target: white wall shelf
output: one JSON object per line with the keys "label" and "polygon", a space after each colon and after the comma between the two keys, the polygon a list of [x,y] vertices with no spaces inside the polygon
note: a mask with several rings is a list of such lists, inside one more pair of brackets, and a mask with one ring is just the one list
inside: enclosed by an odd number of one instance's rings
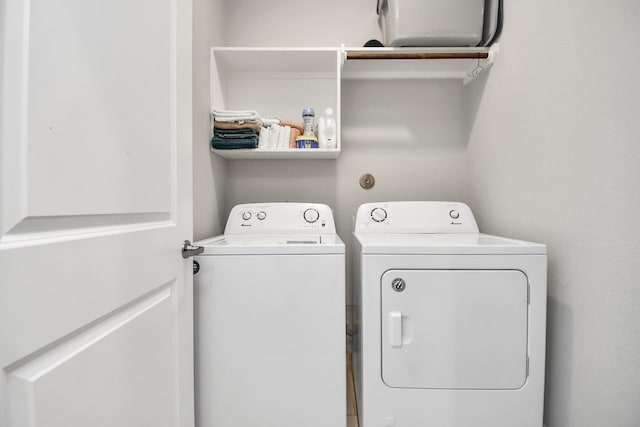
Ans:
{"label": "white wall shelf", "polygon": [[226,150],[212,149],[213,152],[227,159],[245,159],[243,160],[256,159],[273,160],[278,159],[282,160],[287,159],[296,160],[311,159],[315,160],[324,159],[335,159],[340,155],[340,150],[336,149],[295,149],[290,149],[273,150],[263,149],[232,149]]}
{"label": "white wall shelf", "polygon": [[342,47],[343,58],[342,79],[460,79],[464,85],[477,77],[492,66],[498,49],[498,44],[488,48],[354,48]]}
{"label": "white wall shelf", "polygon": [[341,152],[341,80],[420,79],[455,79],[467,84],[492,66],[498,51],[498,44],[488,48],[352,48],[343,46],[339,48],[307,48],[217,47],[211,48],[211,108],[233,110],[256,110],[264,118],[277,118],[300,122],[302,109],[308,107],[314,108],[318,118],[328,106],[334,109],[337,126],[337,149],[293,149],[273,150],[259,149],[211,150],[216,154],[227,159],[336,159]]}
{"label": "white wall shelf", "polygon": [[314,108],[317,118],[329,107],[333,108],[337,126],[337,149],[294,149],[272,150],[261,149],[211,150],[218,155],[230,159],[334,159],[338,157],[341,145],[340,130],[340,103],[341,61],[342,56],[340,48],[244,48],[221,47],[211,49],[211,108],[233,110],[256,110],[263,118],[279,118],[283,120],[302,122],[302,110],[307,107]]}

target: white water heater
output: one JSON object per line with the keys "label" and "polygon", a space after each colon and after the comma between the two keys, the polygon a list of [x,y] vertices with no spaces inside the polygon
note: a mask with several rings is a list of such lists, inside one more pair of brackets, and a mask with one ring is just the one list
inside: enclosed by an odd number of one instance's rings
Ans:
{"label": "white water heater", "polygon": [[499,32],[501,9],[501,0],[378,0],[377,10],[382,31],[385,45],[395,47],[431,47],[488,46],[496,39]]}

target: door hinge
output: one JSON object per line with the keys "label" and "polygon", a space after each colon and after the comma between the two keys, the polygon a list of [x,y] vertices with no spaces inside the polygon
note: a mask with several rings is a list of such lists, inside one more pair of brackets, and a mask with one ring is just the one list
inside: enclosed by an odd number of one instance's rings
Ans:
{"label": "door hinge", "polygon": [[182,250],[182,254],[183,258],[187,259],[187,258],[198,255],[204,252],[204,247],[198,246],[193,246],[189,240],[185,240],[183,243]]}

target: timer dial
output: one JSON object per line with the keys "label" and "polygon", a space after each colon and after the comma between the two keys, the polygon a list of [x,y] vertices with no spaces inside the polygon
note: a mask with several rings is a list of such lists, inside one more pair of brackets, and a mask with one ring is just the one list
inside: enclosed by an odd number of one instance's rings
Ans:
{"label": "timer dial", "polygon": [[306,222],[311,223],[315,223],[319,218],[319,213],[316,209],[312,208],[308,208],[310,209],[305,210],[303,214],[303,217]]}
{"label": "timer dial", "polygon": [[384,222],[387,218],[387,213],[385,209],[381,208],[378,207],[373,209],[370,214],[372,220],[376,222]]}

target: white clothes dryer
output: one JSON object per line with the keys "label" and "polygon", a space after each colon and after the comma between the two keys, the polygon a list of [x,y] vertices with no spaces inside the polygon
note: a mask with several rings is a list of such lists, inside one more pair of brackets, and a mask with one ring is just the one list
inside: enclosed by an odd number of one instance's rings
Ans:
{"label": "white clothes dryer", "polygon": [[358,210],[355,222],[354,245],[354,297],[357,331],[354,338],[354,369],[360,427],[406,427],[427,426],[450,427],[542,427],[545,359],[546,296],[546,245],[480,234],[471,210],[462,203],[438,202],[388,202],[363,204]]}
{"label": "white clothes dryer", "polygon": [[313,427],[346,426],[345,323],[345,246],[336,233],[332,211],[327,205],[306,203],[267,203],[237,206],[232,209],[223,235],[195,243],[205,248],[202,255],[195,257],[194,272],[195,299],[196,381],[196,422],[199,427],[296,427],[303,425]]}

